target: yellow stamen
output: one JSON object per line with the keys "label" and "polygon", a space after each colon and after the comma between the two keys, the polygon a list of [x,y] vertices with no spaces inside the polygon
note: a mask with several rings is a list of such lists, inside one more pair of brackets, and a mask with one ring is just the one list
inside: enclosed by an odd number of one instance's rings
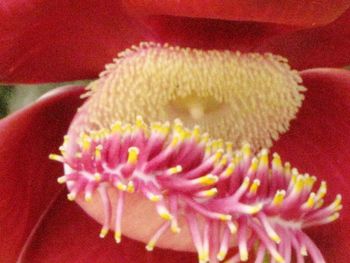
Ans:
{"label": "yellow stamen", "polygon": [[127,162],[130,164],[136,164],[138,160],[139,150],[137,147],[129,147],[128,152],[128,158]]}

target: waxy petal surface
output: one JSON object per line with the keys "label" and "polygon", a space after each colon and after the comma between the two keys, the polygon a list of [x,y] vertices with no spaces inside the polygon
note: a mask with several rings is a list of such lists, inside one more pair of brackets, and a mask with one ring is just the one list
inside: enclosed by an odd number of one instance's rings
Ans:
{"label": "waxy petal surface", "polygon": [[59,1],[41,1],[7,0],[1,1],[0,10],[0,56],[1,60],[0,73],[0,82],[55,82],[77,79],[95,78],[104,69],[104,65],[112,60],[118,52],[141,40],[137,32],[138,28],[126,14],[120,1],[71,1],[67,0]]}
{"label": "waxy petal surface", "polygon": [[270,52],[287,57],[292,67],[300,69],[319,67],[333,67],[346,66],[350,64],[350,10],[349,9],[340,17],[334,22],[326,26],[312,29],[307,29],[282,35],[272,37],[259,45],[255,50],[259,52]]}
{"label": "waxy petal surface", "polygon": [[56,181],[58,175],[62,174],[62,168],[58,163],[48,161],[48,154],[57,151],[57,147],[62,143],[62,139],[77,108],[83,102],[79,97],[84,88],[71,86],[56,90],[42,98],[31,106],[19,111],[0,121],[0,191],[1,195],[0,204],[0,254],[1,262],[15,262],[31,236],[32,230],[39,226],[38,224],[53,200],[63,187],[58,185]]}
{"label": "waxy petal surface", "polygon": [[130,11],[141,16],[152,15],[164,15],[200,18],[206,18],[239,21],[251,21],[273,23],[282,24],[305,27],[313,27],[327,24],[333,21],[345,11],[350,5],[349,1],[343,0],[332,1],[326,0],[316,1],[297,1],[289,0],[281,2],[277,0],[267,1],[247,0],[249,1],[229,0],[218,1],[214,0],[205,1],[199,0],[192,1],[184,0],[165,0],[161,1],[153,0],[125,0],[126,5]]}
{"label": "waxy petal surface", "polygon": [[[27,83],[61,81],[94,78],[102,71],[105,64],[111,62],[118,52],[141,41],[159,41],[177,45],[201,48],[229,49],[247,51],[258,49],[264,44],[264,51],[280,52],[291,59],[293,67],[304,68],[308,65],[318,66],[322,65],[339,66],[349,63],[348,56],[344,56],[348,42],[340,39],[347,24],[338,23],[325,33],[321,27],[308,30],[300,36],[287,34],[303,28],[337,23],[332,21],[342,14],[348,7],[350,3],[344,0],[330,1],[298,1],[298,5],[291,1],[285,1],[282,6],[280,1],[272,1],[267,4],[256,1],[225,1],[219,4],[214,1],[175,1],[153,1],[149,0],[121,1],[71,1],[65,0],[58,2],[54,1],[24,0],[1,1],[0,12],[0,58],[2,62],[0,66],[0,81],[12,83],[18,82]],[[305,46],[296,52],[294,42],[304,43],[304,40],[315,42],[328,37],[333,39],[331,43],[333,48],[340,44],[340,49],[335,48],[325,49],[327,42],[322,48],[326,58],[324,60],[319,56],[312,56],[307,59],[303,56],[294,54],[304,53]],[[267,39],[278,35],[276,46]]]}
{"label": "waxy petal surface", "polygon": [[343,209],[340,213],[341,217],[336,222],[310,230],[310,235],[322,252],[327,262],[347,263],[350,255],[349,247],[350,243],[349,235],[350,231],[350,140],[349,132],[350,128],[350,72],[345,70],[331,69],[313,69],[301,72],[304,84],[308,89],[305,95],[305,101],[296,119],[292,122],[291,129],[277,141],[273,150],[280,153],[283,159],[290,162],[302,172],[307,172],[318,177],[318,181],[326,180],[328,185],[327,200],[332,200],[338,192],[343,195]]}

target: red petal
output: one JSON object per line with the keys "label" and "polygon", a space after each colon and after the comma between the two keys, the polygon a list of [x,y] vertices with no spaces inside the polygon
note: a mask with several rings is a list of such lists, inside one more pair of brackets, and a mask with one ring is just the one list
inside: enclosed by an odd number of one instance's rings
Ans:
{"label": "red petal", "polygon": [[201,0],[188,1],[184,0],[125,0],[128,9],[139,15],[164,15],[188,17],[199,18],[205,18],[240,21],[250,21],[274,23],[306,27],[313,27],[327,24],[333,21],[343,13],[350,5],[349,1],[341,0],[334,1],[326,0],[317,1],[317,3],[310,1],[262,1],[250,0],[246,1],[232,0],[224,0],[220,1],[214,0],[209,0],[205,1]]}
{"label": "red petal", "polygon": [[292,124],[291,129],[279,139],[273,150],[280,153],[284,159],[289,161],[302,172],[308,172],[328,182],[328,199],[333,199],[337,193],[342,194],[344,207],[341,213],[341,218],[335,222],[315,229],[311,231],[312,237],[326,258],[326,262],[335,262],[344,263],[349,262],[350,252],[349,248],[350,242],[350,140],[349,132],[350,128],[350,71],[333,69],[314,69],[302,72],[304,83],[308,89],[305,101],[296,119]]}
{"label": "red petal", "polygon": [[277,35],[267,40],[259,46],[256,50],[262,52],[270,52],[284,56],[288,58],[291,65],[295,68],[302,69],[318,67],[342,67],[350,64],[350,8],[338,19],[335,22],[323,27],[313,29],[303,30],[283,35]]}
{"label": "red petal", "polygon": [[72,1],[68,0],[56,1],[33,1],[8,0],[1,1],[0,10],[0,56],[1,60],[0,71],[0,82],[53,82],[96,77],[103,69],[105,64],[111,62],[118,52],[132,45],[138,43],[141,39],[137,33],[138,27],[133,25],[133,23],[125,13],[120,1]]}
{"label": "red petal", "polygon": [[116,244],[113,238],[113,234],[109,234],[105,239],[99,239],[98,234],[100,229],[100,225],[86,215],[81,208],[75,204],[67,202],[65,194],[62,194],[60,198],[56,201],[36,232],[22,259],[22,262],[34,263],[38,262],[62,263],[60,262],[73,263],[95,262],[98,263],[113,263],[117,262],[124,263],[153,263],[162,262],[173,263],[177,262],[186,263],[196,262],[196,255],[192,253],[178,252],[167,250],[155,249],[152,253],[145,251],[145,244],[123,237],[121,244]]}
{"label": "red petal", "polygon": [[78,105],[82,102],[79,98],[83,87],[64,87],[44,97],[34,104],[0,121],[0,191],[1,195],[0,204],[0,224],[1,228],[0,243],[0,254],[1,262],[16,262],[21,250],[36,224],[47,208],[52,200],[62,189],[56,182],[56,177],[62,173],[62,168],[54,162],[48,160],[49,153],[56,152],[58,147],[62,142],[62,138]]}

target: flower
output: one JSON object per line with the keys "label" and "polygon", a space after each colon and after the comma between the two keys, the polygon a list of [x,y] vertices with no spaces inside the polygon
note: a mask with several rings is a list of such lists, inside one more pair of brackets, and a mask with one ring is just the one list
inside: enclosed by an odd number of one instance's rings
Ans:
{"label": "flower", "polygon": [[[32,106],[2,121],[1,125],[2,173],[1,191],[5,197],[1,202],[1,211],[7,211],[0,219],[6,225],[14,228],[5,228],[5,236],[7,240],[2,242],[1,254],[5,261],[11,262],[17,259],[34,262],[89,261],[93,258],[97,261],[148,262],[166,261],[195,262],[194,254],[174,252],[167,250],[157,250],[150,254],[145,254],[143,244],[126,239],[118,248],[109,240],[102,242],[96,240],[96,224],[90,220],[75,206],[68,206],[60,199],[64,194],[60,188],[54,184],[55,179],[61,172],[57,165],[47,162],[47,155],[57,148],[77,106],[82,102],[77,98],[83,90],[67,87],[46,96]],[[311,235],[327,259],[346,263],[348,253],[346,249],[349,211],[346,206],[348,202],[347,189],[348,154],[346,133],[349,125],[346,120],[349,113],[348,102],[349,73],[345,70],[325,69],[304,70],[301,75],[308,90],[305,94],[306,98],[304,103],[289,131],[276,142],[273,150],[280,152],[283,158],[291,161],[293,165],[329,181],[330,197],[339,192],[343,194],[345,207],[343,215],[338,222],[315,230]],[[71,50],[63,48],[59,54],[73,55],[77,63],[67,63],[73,68],[65,69],[67,64],[55,56],[57,64],[52,71],[45,68],[47,75],[39,70],[48,58],[42,45],[31,45],[20,61],[16,59],[13,67],[8,67],[4,61],[3,81],[18,81],[59,80],[58,76],[68,79],[94,76],[103,58],[91,54],[78,60],[80,53],[73,49],[84,49],[84,44],[78,41],[81,36],[66,33],[68,39],[74,39],[77,45]],[[295,31],[297,27],[308,27],[312,19],[296,19],[288,22],[292,28],[284,28],[271,38],[271,34],[266,34],[266,43],[274,43],[265,50],[279,50],[278,45],[300,38],[305,34],[329,36],[339,25],[347,19],[347,12],[342,17],[326,26],[315,29],[305,29],[301,32]],[[202,46],[205,39],[205,29],[212,26],[212,22],[225,29],[234,27],[235,23],[205,20],[192,20],[188,18],[178,18],[174,23],[179,29],[185,26],[201,26],[198,36],[194,37],[193,45]],[[147,38],[159,37],[162,41],[170,37],[161,25],[168,25],[172,17],[160,17],[146,23],[157,32],[147,31]],[[29,36],[32,43],[31,29],[25,28],[14,19],[2,28],[11,41],[19,34],[12,30],[10,26],[18,26],[22,30],[18,37],[24,39]],[[127,26],[120,31],[127,36],[110,52],[107,47],[105,53],[114,52],[124,45],[138,41],[140,37]],[[330,23],[348,6],[339,4],[339,9],[327,7],[331,11],[317,21],[320,25]],[[346,56],[334,56],[334,60],[322,62],[318,57],[307,61],[316,65],[340,65],[348,63]],[[86,48],[91,48],[91,43],[87,40],[97,40],[93,33],[101,32],[100,23],[92,24],[92,28],[85,34]],[[128,17],[121,14],[116,18],[110,10],[115,4],[103,8],[105,18],[112,17],[117,25],[125,23]],[[20,53],[10,51],[5,44],[0,56],[9,61]],[[62,30],[53,20],[49,26],[40,28],[55,39],[55,28]],[[231,18],[224,14],[223,10],[209,14],[204,7],[203,16],[209,18]],[[191,42],[189,38],[177,31],[173,40],[187,44]],[[139,2],[124,2],[136,14],[140,12]],[[70,18],[64,13],[68,9],[51,6],[59,15],[59,19]],[[222,35],[217,47],[235,47],[228,45],[230,41]],[[34,54],[41,54],[40,58],[41,64],[35,62],[30,66],[25,62],[29,59],[35,58]],[[37,8],[39,17],[45,14],[39,10],[46,4],[34,3],[27,8]],[[241,42],[237,47],[249,49],[247,42],[257,43],[248,38]],[[88,9],[76,13],[79,19],[87,19]],[[273,22],[270,16],[260,17],[258,13],[255,20]],[[294,61],[296,67],[303,68],[303,64],[293,56],[286,56]],[[150,0],[147,7],[149,13],[155,12],[154,3]],[[185,5],[178,14],[188,15],[189,6]],[[29,23],[33,17],[24,14],[20,17]],[[5,9],[10,15],[15,2],[11,3]],[[170,14],[177,11],[168,7],[161,11]],[[105,37],[100,43],[116,43]],[[248,24],[249,33],[257,24]],[[237,19],[247,20],[247,15],[237,16]],[[60,44],[66,44],[67,39],[62,42],[64,37],[60,35]],[[346,50],[339,49],[339,54],[344,54]],[[33,26],[40,26],[40,19]],[[56,50],[63,45],[54,45]],[[240,22],[240,28],[244,27],[244,23]],[[88,252],[84,247],[92,247]],[[7,246],[16,248],[11,251]],[[67,25],[72,20],[66,19]],[[286,30],[295,32],[288,34]],[[12,223],[18,218],[18,222]]]}

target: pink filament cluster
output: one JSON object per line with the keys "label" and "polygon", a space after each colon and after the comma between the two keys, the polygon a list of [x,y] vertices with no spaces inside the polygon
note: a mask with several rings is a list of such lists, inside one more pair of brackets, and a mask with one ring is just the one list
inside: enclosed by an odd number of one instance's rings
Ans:
{"label": "pink filament cluster", "polygon": [[[103,129],[97,132],[83,133],[72,143],[68,137],[61,148],[62,156],[53,154],[49,158],[65,163],[65,175],[57,179],[61,183],[67,183],[70,192],[67,197],[73,201],[76,196],[82,194],[88,202],[97,190],[104,204],[104,223],[100,236],[104,237],[110,228],[114,228],[116,241],[120,242],[122,228],[121,223],[125,192],[138,192],[154,203],[158,214],[165,220],[146,246],[147,250],[152,250],[160,236],[170,229],[174,233],[179,233],[178,217],[185,217],[191,233],[194,245],[198,253],[199,262],[217,262],[225,259],[234,238],[237,242],[238,252],[225,262],[247,261],[249,254],[254,254],[256,263],[263,262],[266,255],[270,257],[272,262],[304,262],[304,257],[310,255],[314,262],[320,263],[325,261],[320,251],[311,239],[303,232],[304,228],[329,223],[337,219],[341,208],[341,195],[337,196],[333,202],[327,206],[323,206],[323,199],[326,193],[326,183],[322,181],[317,191],[313,190],[316,178],[307,174],[301,174],[288,163],[282,164],[279,154],[274,154],[270,163],[266,148],[255,156],[251,153],[249,144],[244,144],[240,150],[234,151],[231,143],[218,140],[212,140],[205,134],[200,133],[197,126],[190,130],[183,127],[180,121],[175,121],[173,125],[166,123],[153,123],[148,127],[139,116],[134,124],[123,124],[119,121],[109,129]],[[116,211],[116,220],[113,225],[111,221],[111,203],[107,192],[107,188],[115,188],[118,192]]]}

